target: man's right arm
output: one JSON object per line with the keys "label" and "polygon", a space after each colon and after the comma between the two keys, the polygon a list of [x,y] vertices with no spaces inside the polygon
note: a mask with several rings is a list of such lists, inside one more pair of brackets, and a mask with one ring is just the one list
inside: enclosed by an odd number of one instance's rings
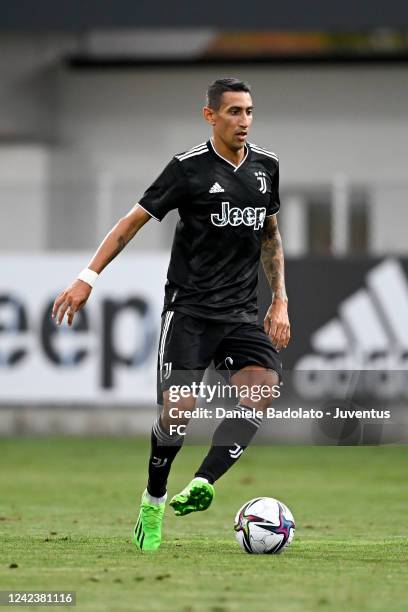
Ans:
{"label": "man's right arm", "polygon": [[[95,254],[88,265],[89,269],[99,274],[123,249],[127,244],[151,217],[143,208],[136,204],[128,213],[128,214],[119,220],[106,236],[98,248]],[[67,311],[67,323],[71,326],[76,312],[85,306],[87,300],[93,288],[87,282],[77,279],[56,298],[53,306],[52,315],[60,325]]]}

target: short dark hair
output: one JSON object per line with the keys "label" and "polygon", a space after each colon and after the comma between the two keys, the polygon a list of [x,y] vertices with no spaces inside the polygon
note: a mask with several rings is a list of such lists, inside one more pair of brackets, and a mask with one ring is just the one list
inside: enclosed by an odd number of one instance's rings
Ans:
{"label": "short dark hair", "polygon": [[224,92],[233,91],[239,92],[240,91],[251,93],[251,88],[249,84],[234,78],[222,78],[214,81],[208,88],[206,94],[206,100],[207,106],[214,110],[218,110],[220,106],[222,96]]}

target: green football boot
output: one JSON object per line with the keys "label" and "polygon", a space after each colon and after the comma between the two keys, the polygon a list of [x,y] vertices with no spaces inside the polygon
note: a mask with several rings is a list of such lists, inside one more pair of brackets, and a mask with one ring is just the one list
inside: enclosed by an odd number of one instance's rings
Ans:
{"label": "green football boot", "polygon": [[138,520],[134,529],[132,541],[138,548],[144,551],[151,551],[156,550],[160,547],[161,541],[161,528],[165,507],[165,503],[157,504],[152,504],[148,502],[146,489],[142,496],[141,505]]}
{"label": "green football boot", "polygon": [[178,494],[173,497],[170,502],[170,506],[172,506],[177,516],[183,516],[192,512],[201,511],[205,510],[210,506],[214,496],[214,488],[212,484],[203,481],[199,479],[195,478]]}

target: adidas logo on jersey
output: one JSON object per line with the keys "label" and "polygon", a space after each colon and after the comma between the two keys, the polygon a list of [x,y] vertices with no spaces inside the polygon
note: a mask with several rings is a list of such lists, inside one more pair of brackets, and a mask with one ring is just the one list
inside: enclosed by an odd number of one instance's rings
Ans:
{"label": "adidas logo on jersey", "polygon": [[408,327],[406,323],[408,316],[408,284],[402,267],[397,260],[389,259],[370,270],[367,276],[367,288],[361,288],[339,304],[339,318],[332,319],[313,333],[310,340],[314,353],[302,356],[295,366],[295,386],[301,395],[310,399],[317,399],[328,395],[349,396],[355,388],[360,388],[381,399],[389,399],[401,396],[407,397],[408,387]]}
{"label": "adidas logo on jersey", "polygon": [[209,193],[213,194],[214,193],[218,193],[225,192],[225,191],[221,185],[217,182],[215,182],[211,188],[210,187]]}

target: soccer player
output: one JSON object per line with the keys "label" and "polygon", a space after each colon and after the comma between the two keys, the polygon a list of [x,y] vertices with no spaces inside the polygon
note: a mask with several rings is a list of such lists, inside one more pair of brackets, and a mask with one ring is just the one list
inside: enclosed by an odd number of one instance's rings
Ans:
{"label": "soccer player", "polygon": [[[213,130],[211,139],[175,156],[135,206],[108,233],[85,270],[55,301],[52,314],[60,325],[66,313],[68,324],[72,325],[76,311],[85,305],[97,276],[151,218],[161,221],[170,210],[178,209],[180,218],[175,232],[166,285],[158,358],[158,403],[164,407],[152,427],[147,489],[143,493],[139,516],[132,539],[141,550],[156,550],[161,544],[161,526],[167,494],[167,481],[172,463],[180,449],[184,438],[173,426],[187,423],[184,413],[194,408],[196,399],[193,393],[171,402],[169,390],[174,383],[191,385],[202,380],[205,370],[213,361],[216,368],[229,371],[231,384],[239,390],[262,386],[273,390],[282,378],[279,351],[287,346],[290,334],[284,278],[284,257],[276,216],[279,209],[279,166],[276,154],[246,141],[254,117],[250,86],[238,80],[227,78],[216,80],[208,89],[204,118]],[[209,451],[189,484],[169,503],[179,516],[207,509],[212,502],[215,482],[237,461],[251,441],[261,423],[259,416],[271,403],[272,393],[263,397],[247,397],[236,402],[235,418],[225,418],[216,428]],[[257,283],[260,258],[272,290],[272,301],[262,326],[257,324]]]}

